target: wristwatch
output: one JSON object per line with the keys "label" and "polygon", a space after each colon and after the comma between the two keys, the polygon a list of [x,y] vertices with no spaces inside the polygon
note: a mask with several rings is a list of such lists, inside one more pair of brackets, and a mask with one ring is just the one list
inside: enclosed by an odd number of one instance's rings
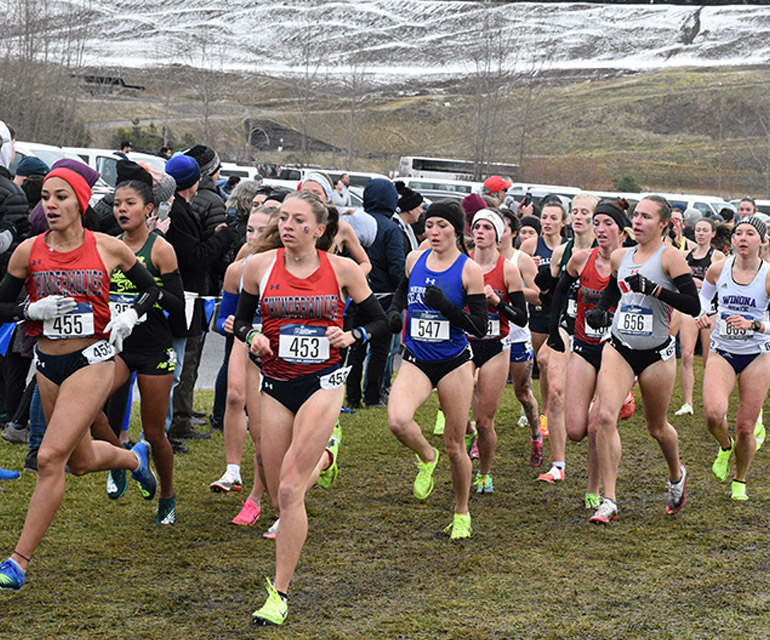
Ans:
{"label": "wristwatch", "polygon": [[763,328],[763,323],[760,321],[756,319],[755,318],[752,322],[752,328],[754,332],[762,332]]}
{"label": "wristwatch", "polygon": [[361,327],[357,327],[351,330],[352,336],[356,342],[360,342],[361,343],[365,342],[365,334]]}

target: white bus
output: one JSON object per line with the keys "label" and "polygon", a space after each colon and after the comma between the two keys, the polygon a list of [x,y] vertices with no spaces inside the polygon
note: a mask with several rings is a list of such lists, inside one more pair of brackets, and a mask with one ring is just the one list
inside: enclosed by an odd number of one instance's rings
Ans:
{"label": "white bus", "polygon": [[472,161],[426,157],[402,156],[399,162],[399,176],[407,177],[430,178],[463,181],[472,181],[493,175],[498,175],[508,178],[516,176],[518,172],[519,166],[515,164],[508,164],[491,162],[478,165]]}

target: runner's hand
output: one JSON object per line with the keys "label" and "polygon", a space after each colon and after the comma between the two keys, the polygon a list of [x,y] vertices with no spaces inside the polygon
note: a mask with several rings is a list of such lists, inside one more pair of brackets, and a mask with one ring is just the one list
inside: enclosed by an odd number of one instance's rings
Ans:
{"label": "runner's hand", "polygon": [[109,322],[105,328],[105,333],[110,332],[109,342],[114,346],[117,352],[121,352],[123,348],[123,342],[131,333],[138,320],[138,315],[135,309],[129,308],[118,315]]}
{"label": "runner's hand", "polygon": [[73,298],[60,295],[50,295],[28,304],[25,310],[25,317],[30,320],[41,321],[52,320],[60,316],[66,315],[75,309],[77,304]]}

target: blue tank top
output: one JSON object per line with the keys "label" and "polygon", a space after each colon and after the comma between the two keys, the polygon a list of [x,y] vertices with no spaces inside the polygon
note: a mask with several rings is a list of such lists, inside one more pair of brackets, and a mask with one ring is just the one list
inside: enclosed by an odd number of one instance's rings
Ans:
{"label": "blue tank top", "polygon": [[[534,255],[540,257],[540,261],[538,265],[538,272],[543,271],[550,268],[553,250],[548,247],[543,236],[538,236],[537,243]],[[550,318],[551,312],[551,297],[546,300],[546,305],[533,305],[528,303],[530,321],[533,319],[537,320],[541,319],[546,321]],[[560,244],[564,244],[569,240],[562,238]]]}
{"label": "blue tank top", "polygon": [[465,292],[462,281],[462,272],[468,256],[462,253],[449,268],[441,272],[436,272],[427,268],[426,261],[431,250],[427,250],[418,258],[409,276],[408,301],[404,337],[404,344],[418,360],[431,361],[446,361],[459,355],[468,344],[466,335],[462,329],[450,323],[444,315],[423,303],[423,295],[427,286],[433,285],[441,289],[448,300],[460,308],[465,308],[466,304]]}

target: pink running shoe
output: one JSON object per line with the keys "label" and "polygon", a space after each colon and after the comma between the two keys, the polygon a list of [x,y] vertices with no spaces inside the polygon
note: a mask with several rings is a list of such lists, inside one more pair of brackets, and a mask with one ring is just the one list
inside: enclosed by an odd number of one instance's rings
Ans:
{"label": "pink running shoe", "polygon": [[540,438],[536,439],[531,438],[531,450],[530,465],[534,467],[539,467],[542,465],[544,458],[544,445],[542,435]]}
{"label": "pink running shoe", "polygon": [[273,523],[269,528],[269,529],[262,534],[262,537],[266,539],[276,539],[277,531],[279,523],[279,519],[276,519]]}
{"label": "pink running shoe", "polygon": [[539,481],[544,481],[552,484],[556,482],[564,481],[565,477],[564,471],[554,466],[546,473],[540,474],[537,479]]}
{"label": "pink running shoe", "polygon": [[257,504],[250,499],[248,499],[242,503],[242,508],[237,516],[232,521],[233,524],[245,526],[254,526],[260,517],[261,511],[261,506]]}
{"label": "pink running shoe", "polygon": [[471,460],[479,460],[480,456],[478,445],[478,437],[475,437],[473,443],[469,452],[469,456]]}

